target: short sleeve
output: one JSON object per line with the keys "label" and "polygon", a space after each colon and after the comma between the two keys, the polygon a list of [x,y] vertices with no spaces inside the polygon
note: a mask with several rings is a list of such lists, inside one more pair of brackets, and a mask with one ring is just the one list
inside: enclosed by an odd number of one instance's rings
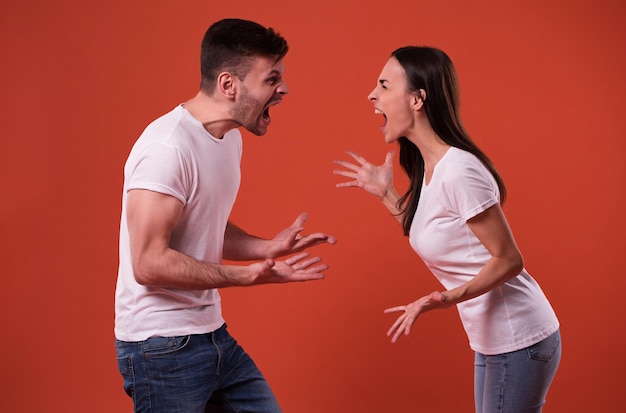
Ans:
{"label": "short sleeve", "polygon": [[127,191],[134,189],[146,189],[172,196],[178,199],[185,205],[188,199],[187,188],[189,188],[189,181],[185,166],[184,158],[179,149],[161,142],[156,142],[145,147],[131,159],[128,160],[133,163],[127,169]]}
{"label": "short sleeve", "polygon": [[489,171],[477,158],[470,160],[465,160],[458,162],[448,175],[443,184],[443,190],[451,211],[458,215],[466,221],[474,217],[499,202],[499,190],[495,180]]}

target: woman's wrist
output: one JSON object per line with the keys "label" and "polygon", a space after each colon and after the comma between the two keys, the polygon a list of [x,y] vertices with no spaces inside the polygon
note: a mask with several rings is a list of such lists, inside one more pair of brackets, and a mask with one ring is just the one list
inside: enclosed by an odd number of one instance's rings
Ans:
{"label": "woman's wrist", "polygon": [[397,192],[393,186],[390,186],[387,190],[384,196],[379,199],[394,215],[400,214],[402,212],[398,206],[398,201],[400,198]]}

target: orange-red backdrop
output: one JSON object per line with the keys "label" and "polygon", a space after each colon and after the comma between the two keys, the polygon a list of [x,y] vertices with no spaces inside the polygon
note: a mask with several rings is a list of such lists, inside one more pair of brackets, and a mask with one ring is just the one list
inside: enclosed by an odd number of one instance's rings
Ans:
{"label": "orange-red backdrop", "polygon": [[332,161],[352,149],[379,163],[388,149],[378,130],[381,123],[366,98],[390,52],[403,44],[427,44],[445,49],[455,61],[460,76],[463,118],[472,136],[493,158],[509,186],[510,197],[505,209],[528,266],[551,300],[562,322],[564,357],[545,410],[549,412],[615,411],[622,401],[625,364],[623,290],[624,204],[624,138],[625,8],[622,2],[601,0],[511,2],[450,0],[434,2],[249,1],[91,1],[4,1],[0,6],[0,89],[2,201],[0,207],[2,294],[0,313],[2,318],[0,412],[119,412],[132,410],[116,369],[113,338],[113,299],[117,262],[117,242],[123,163],[133,142],[149,122],[197,92],[200,38],[210,23],[224,17],[248,18],[276,28],[290,41],[286,78],[292,91],[283,104],[272,111],[274,122],[263,139],[244,133],[243,184],[232,219],[253,233],[268,237],[289,224],[302,210],[311,213],[307,228],[336,234],[339,244],[315,249],[331,267],[324,282],[223,290],[225,315],[232,331],[265,372],[286,412],[467,412],[472,410],[472,355],[455,311],[429,313],[419,320],[412,335],[393,346],[384,335],[394,317],[382,313],[383,308],[407,302],[439,287],[400,233],[398,225],[372,197],[353,189],[336,189]]}

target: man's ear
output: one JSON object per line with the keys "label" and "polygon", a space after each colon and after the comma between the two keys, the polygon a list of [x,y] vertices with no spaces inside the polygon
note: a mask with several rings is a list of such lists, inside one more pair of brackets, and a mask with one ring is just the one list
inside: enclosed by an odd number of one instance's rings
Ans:
{"label": "man's ear", "polygon": [[224,96],[230,99],[234,98],[237,90],[237,79],[234,75],[229,72],[223,72],[218,75],[217,80],[217,84],[219,92]]}

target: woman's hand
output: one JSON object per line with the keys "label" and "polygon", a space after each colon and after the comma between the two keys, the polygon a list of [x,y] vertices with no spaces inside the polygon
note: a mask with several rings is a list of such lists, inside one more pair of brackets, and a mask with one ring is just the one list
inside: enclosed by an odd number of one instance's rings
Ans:
{"label": "woman's hand", "polygon": [[349,151],[347,152],[359,165],[349,162],[335,159],[334,163],[343,167],[348,170],[334,170],[333,173],[339,175],[352,179],[351,181],[343,182],[336,185],[338,188],[345,187],[360,187],[381,200],[385,197],[392,186],[393,178],[393,170],[392,166],[393,152],[388,152],[386,156],[385,161],[382,165],[376,166],[369,162],[364,158],[354,152]]}
{"label": "woman's hand", "polygon": [[421,298],[414,302],[407,305],[390,308],[384,310],[384,313],[403,312],[394,323],[387,333],[387,336],[392,336],[392,343],[395,343],[403,333],[408,336],[414,323],[421,314],[436,308],[446,308],[445,297],[439,292],[435,291],[428,295]]}

